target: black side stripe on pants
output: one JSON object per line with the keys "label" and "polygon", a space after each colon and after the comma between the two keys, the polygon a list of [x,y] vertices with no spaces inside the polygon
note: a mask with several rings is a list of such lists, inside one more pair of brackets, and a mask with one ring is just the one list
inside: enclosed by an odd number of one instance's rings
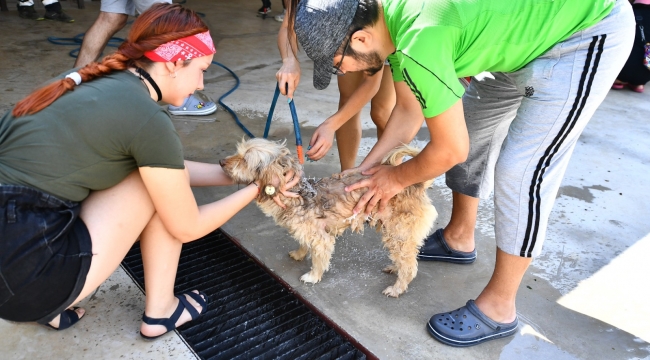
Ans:
{"label": "black side stripe on pants", "polygon": [[[535,245],[539,230],[541,199],[541,187],[543,180],[544,173],[549,166],[553,158],[580,117],[582,111],[588,99],[593,82],[603,50],[606,34],[594,37],[589,47],[587,57],[579,85],[577,95],[572,108],[567,117],[561,129],[543,155],[538,164],[533,176],[529,192],[529,210],[527,226],[523,244],[520,251],[520,256],[525,257],[531,257]],[[592,66],[592,58],[597,44],[598,48],[595,58]],[[585,82],[589,76],[586,87]]]}

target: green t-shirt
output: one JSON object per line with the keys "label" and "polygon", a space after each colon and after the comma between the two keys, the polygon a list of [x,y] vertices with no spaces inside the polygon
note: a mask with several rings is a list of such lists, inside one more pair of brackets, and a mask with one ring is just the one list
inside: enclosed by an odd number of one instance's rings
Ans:
{"label": "green t-shirt", "polygon": [[180,169],[184,168],[182,145],[169,116],[151,97],[141,80],[127,71],[120,71],[82,84],[59,98],[49,106],[36,114],[14,118],[9,110],[0,120],[0,183],[30,186],[66,200],[80,201],[86,198],[91,190],[107,189],[122,181],[127,175],[139,167],[147,166]]}
{"label": "green t-shirt", "polygon": [[492,72],[513,72],[523,67],[531,61],[576,32],[590,27],[606,16],[616,4],[614,0],[421,0],[382,0],[385,19],[392,40],[397,51],[389,57],[394,80],[406,82],[420,103],[425,117],[433,117],[450,108],[463,95],[464,91],[457,78],[473,76],[485,71]]}

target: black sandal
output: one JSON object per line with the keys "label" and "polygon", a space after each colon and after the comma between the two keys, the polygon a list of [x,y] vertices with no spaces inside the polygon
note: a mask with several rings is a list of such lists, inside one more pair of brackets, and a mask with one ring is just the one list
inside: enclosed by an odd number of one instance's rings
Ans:
{"label": "black sandal", "polygon": [[[153,340],[160,337],[165,334],[176,329],[176,323],[182,314],[183,310],[187,309],[191,317],[191,321],[196,319],[207,310],[208,297],[204,292],[195,293],[191,291],[185,294],[175,295],[175,297],[179,299],[179,303],[173,314],[168,318],[151,318],[144,314],[143,313],[142,321],[148,325],[161,325],[165,327],[167,331],[159,335],[150,337],[140,333],[143,338],[147,340]],[[189,303],[185,296],[188,295],[202,307],[201,312],[197,312],[193,305]]]}
{"label": "black sandal", "polygon": [[49,326],[48,327],[58,331],[60,330],[64,330],[72,326],[80,320],[80,318],[76,311],[80,307],[74,307],[70,309],[67,309],[60,314],[59,326],[58,328],[53,326],[48,323],[43,325]]}

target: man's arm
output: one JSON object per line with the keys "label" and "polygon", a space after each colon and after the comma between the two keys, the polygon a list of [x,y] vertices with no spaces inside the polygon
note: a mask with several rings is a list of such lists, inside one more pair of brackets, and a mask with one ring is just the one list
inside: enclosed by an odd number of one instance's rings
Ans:
{"label": "man's arm", "polygon": [[432,118],[427,118],[426,121],[430,136],[430,141],[417,156],[395,168],[399,172],[400,184],[404,187],[438,177],[456,165],[465,161],[469,152],[469,138],[463,112],[462,101],[458,100],[453,106],[441,114]]}
{"label": "man's arm", "polygon": [[421,127],[424,120],[420,106],[417,100],[408,87],[404,82],[395,82],[396,99],[396,103],[387,123],[384,133],[367,156],[360,165],[358,169],[366,170],[379,164],[385,155],[390,151],[401,144],[408,143],[413,139]]}
{"label": "man's arm", "polygon": [[[346,187],[346,191],[367,187],[368,191],[364,194],[355,207],[355,213],[362,212],[369,214],[376,205],[380,205],[380,212],[385,207],[389,200],[407,186],[432,179],[442,174],[457,164],[465,161],[469,151],[469,137],[466,129],[461,99],[441,114],[425,120],[430,134],[430,141],[419,155],[395,167],[389,166],[376,166],[387,153],[395,147],[401,144],[410,142],[419,129],[420,121],[415,121],[414,108],[418,106],[419,120],[422,117],[418,102],[413,95],[407,96],[404,91],[410,92],[407,85],[401,82],[396,84],[397,100],[396,108],[390,118],[384,134],[360,166],[364,174],[372,177]],[[401,118],[401,116],[410,116],[410,118]]]}

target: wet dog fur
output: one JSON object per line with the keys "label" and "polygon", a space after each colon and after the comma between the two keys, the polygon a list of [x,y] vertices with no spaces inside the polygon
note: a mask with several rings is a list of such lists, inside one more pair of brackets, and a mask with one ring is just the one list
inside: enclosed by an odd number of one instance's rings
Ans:
{"label": "wet dog fur", "polygon": [[[381,233],[384,247],[388,250],[392,263],[382,271],[397,274],[397,281],[382,292],[388,296],[397,297],[406,291],[410,282],[415,278],[418,269],[417,254],[438,215],[425,190],[432,182],[414,184],[406,188],[390,200],[388,205],[382,213],[378,213],[376,207],[368,218],[353,215],[353,208],[366,190],[361,189],[350,192],[344,190],[345,186],[355,183],[367,177],[358,172],[343,176],[336,174],[328,178],[316,179],[303,178],[290,191],[300,194],[298,198],[280,196],[286,210],[279,206],[264,192],[265,186],[278,179],[284,184],[284,175],[290,170],[300,174],[302,167],[296,158],[283,143],[256,138],[238,143],[236,153],[220,162],[225,172],[238,183],[249,183],[259,180],[262,190],[257,199],[257,204],[263,213],[273,218],[276,223],[287,229],[300,245],[299,249],[289,252],[290,257],[301,262],[309,252],[312,260],[312,269],[300,278],[303,282],[318,283],[329,267],[336,239],[348,228],[355,232],[362,233],[366,223]],[[392,151],[382,163],[390,165],[397,165],[404,156],[415,156],[420,150],[406,146],[401,146]]]}

